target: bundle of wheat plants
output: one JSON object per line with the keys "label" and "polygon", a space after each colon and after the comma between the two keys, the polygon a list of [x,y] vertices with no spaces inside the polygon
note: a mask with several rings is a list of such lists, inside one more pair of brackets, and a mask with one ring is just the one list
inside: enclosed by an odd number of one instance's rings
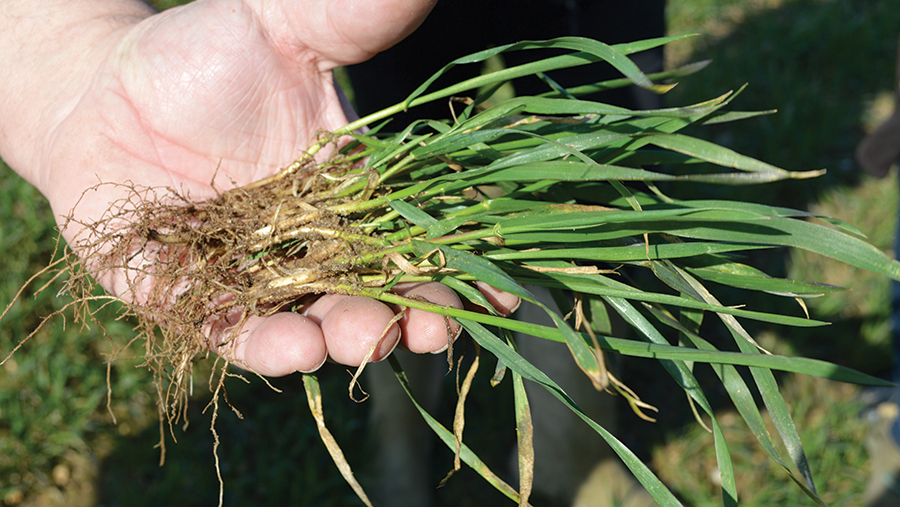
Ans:
{"label": "bundle of wheat plants", "polygon": [[[870,244],[849,224],[795,210],[736,201],[672,199],[657,184],[758,184],[819,175],[820,171],[790,172],[683,133],[693,126],[745,119],[763,112],[725,112],[737,92],[685,107],[637,111],[577,98],[595,92],[634,84],[662,94],[674,84],[658,84],[701,69],[699,64],[647,77],[627,56],[669,42],[671,37],[612,46],[577,37],[512,44],[455,60],[400,104],[323,135],[303,156],[276,175],[244,187],[221,189],[217,198],[197,203],[170,190],[131,187],[131,198],[112,206],[102,222],[85,224],[81,234],[53,268],[69,276],[68,288],[80,317],[86,318],[113,298],[96,295],[93,277],[98,271],[129,268],[139,249],[154,249],[157,266],[130,279],[134,291],[153,278],[151,296],[125,308],[136,317],[147,360],[159,383],[161,417],[171,424],[183,415],[194,357],[208,349],[203,323],[222,318],[237,324],[252,316],[299,310],[311,299],[326,292],[367,296],[391,304],[441,314],[459,323],[480,347],[498,358],[497,383],[507,374],[514,385],[522,483],[519,491],[502,482],[462,441],[462,399],[457,424],[449,431],[422,409],[423,418],[460,458],[517,503],[527,504],[531,462],[530,425],[523,380],[541,384],[602,437],[661,505],[680,505],[676,498],[628,448],[584,413],[554,381],[517,354],[512,332],[565,343],[574,363],[599,388],[619,391],[639,412],[644,403],[606,370],[604,351],[658,360],[709,424],[716,447],[725,505],[735,505],[737,493],[727,444],[704,390],[693,375],[694,364],[709,364],[762,447],[811,498],[818,499],[801,442],[771,370],[789,371],[849,382],[878,383],[877,379],[822,361],[771,355],[739,324],[744,319],[801,327],[824,326],[804,313],[803,299],[841,289],[813,282],[773,278],[747,264],[742,252],[775,247],[797,247],[900,280],[900,266]],[[482,76],[433,92],[429,85],[453,65],[477,64],[501,52],[558,49],[564,54]],[[555,326],[543,326],[498,316],[473,281],[483,282],[545,309]],[[395,283],[423,281],[443,282],[481,312],[445,307],[390,292]],[[791,316],[720,304],[708,283],[785,297]],[[543,72],[604,61],[621,71],[623,78],[563,90]],[[436,100],[453,102],[453,119],[416,121],[398,133],[383,134],[386,120],[405,109]],[[508,80],[536,73],[549,84],[547,94],[510,99],[485,108],[485,101]],[[316,376],[305,375],[308,398],[322,435],[343,473],[368,503],[324,424]],[[698,334],[704,317],[719,319],[733,338],[732,351],[722,351]],[[739,369],[747,367],[788,454],[782,457]],[[608,310],[618,313],[640,339],[621,339],[594,331],[608,328]],[[535,298],[528,286],[548,287],[563,316]],[[230,366],[224,359],[212,385],[215,409]],[[390,358],[400,383],[410,392],[400,363]],[[642,287],[640,271],[663,283]],[[455,100],[456,95],[479,89],[476,99]]]}

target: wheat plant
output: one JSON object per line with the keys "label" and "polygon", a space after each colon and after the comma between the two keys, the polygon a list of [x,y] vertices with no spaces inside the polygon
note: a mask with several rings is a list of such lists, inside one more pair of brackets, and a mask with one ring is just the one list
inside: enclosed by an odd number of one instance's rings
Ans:
{"label": "wheat plant", "polygon": [[[531,435],[523,380],[541,384],[596,431],[661,505],[680,505],[677,499],[627,447],[585,414],[554,381],[517,354],[512,332],[566,343],[573,362],[600,389],[618,390],[640,412],[647,406],[606,369],[604,352],[658,360],[709,426],[715,443],[725,505],[737,505],[737,491],[727,443],[702,386],[692,374],[696,364],[709,364],[762,447],[809,496],[820,503],[798,433],[772,371],[786,371],[863,384],[882,384],[878,379],[819,360],[771,355],[740,324],[745,319],[805,328],[826,325],[805,314],[804,300],[842,289],[821,283],[773,278],[748,264],[753,250],[784,247],[799,248],[900,280],[900,265],[869,244],[852,225],[797,210],[730,200],[680,200],[665,195],[666,185],[746,185],[815,177],[823,171],[788,171],[688,135],[689,129],[771,113],[727,110],[740,90],[697,104],[653,110],[630,110],[578,97],[632,84],[663,94],[677,77],[700,70],[704,62],[647,77],[627,56],[675,40],[666,38],[610,46],[588,39],[568,37],[546,41],[525,41],[454,60],[401,103],[322,136],[303,156],[276,175],[244,187],[221,189],[217,198],[197,203],[170,190],[130,187],[130,197],[113,205],[100,223],[81,224],[83,232],[52,268],[69,275],[68,289],[80,316],[87,319],[110,299],[95,294],[94,276],[108,269],[134,269],[135,249],[153,249],[160,262],[151,270],[138,270],[129,281],[135,291],[153,279],[151,297],[125,309],[137,318],[147,361],[159,382],[160,416],[171,424],[182,416],[190,383],[192,359],[208,349],[203,323],[219,317],[238,324],[251,316],[298,310],[323,292],[362,295],[400,306],[438,313],[458,322],[478,345],[498,359],[497,383],[507,374],[515,386],[522,484],[519,491],[501,481],[462,441],[462,399],[457,423],[449,430],[420,408],[424,419],[460,458],[516,503],[528,504]],[[478,64],[501,52],[560,49],[560,55],[483,75],[444,89],[431,90],[432,82],[453,65]],[[480,281],[544,308],[555,326],[542,326],[499,316],[473,282]],[[483,311],[448,308],[390,292],[395,283],[433,280],[447,285]],[[563,89],[544,73],[598,61],[614,66],[623,78]],[[714,294],[714,285],[784,297],[785,315],[722,304]],[[419,120],[397,133],[386,133],[391,115],[430,101],[451,101],[454,113],[450,120]],[[304,384],[323,437],[341,469],[365,503],[369,503],[325,425],[316,377],[308,374]],[[512,79],[534,74],[547,81],[547,93],[484,106],[495,90]],[[703,319],[719,319],[734,343],[718,344],[700,334]],[[604,335],[610,310],[620,315],[639,340]],[[546,286],[565,315],[549,310],[527,287]],[[780,443],[770,437],[753,396],[756,391],[772,416]],[[212,384],[215,408],[229,372],[226,359]],[[399,381],[409,390],[401,365],[391,357]],[[749,369],[755,388],[747,386],[740,369]],[[477,89],[475,99],[456,98]]]}

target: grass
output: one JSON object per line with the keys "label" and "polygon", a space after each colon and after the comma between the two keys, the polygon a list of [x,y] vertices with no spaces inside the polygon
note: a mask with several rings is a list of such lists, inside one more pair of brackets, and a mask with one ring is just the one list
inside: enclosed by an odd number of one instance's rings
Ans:
{"label": "grass", "polygon": [[[711,134],[714,141],[790,169],[829,168],[825,178],[737,190],[743,199],[818,210],[858,225],[879,248],[890,249],[897,206],[896,180],[874,181],[862,177],[852,164],[852,152],[861,135],[868,105],[892,86],[899,15],[891,1],[829,1],[733,2],[669,0],[671,33],[703,32],[709,34],[677,45],[669,55],[670,60],[713,58],[714,64],[672,91],[674,103],[691,103],[750,82],[736,104],[740,109],[780,108],[780,114],[724,126]],[[0,371],[0,497],[8,504],[81,505],[208,505],[217,492],[203,399],[196,401],[191,426],[176,434],[180,443],[168,446],[167,466],[157,468],[155,409],[146,372],[127,361],[115,365],[113,379],[114,407],[120,425],[113,427],[105,409],[106,381],[102,360],[109,347],[94,333],[65,328],[57,321]],[[353,494],[336,473],[314,432],[295,378],[274,381],[289,394],[276,395],[259,382],[233,387],[230,396],[246,415],[242,422],[229,413],[220,420],[229,504],[352,505]],[[886,281],[843,270],[814,256],[794,254],[784,263],[781,253],[771,258],[772,272],[841,284],[854,289],[810,304],[815,317],[838,320],[832,328],[814,334],[768,329],[772,344],[793,352],[828,359],[872,373],[885,372],[888,347]],[[856,387],[788,375],[782,381],[823,495],[835,504],[854,504],[865,480],[864,423],[856,418]],[[715,460],[710,437],[693,423],[681,400],[666,406],[666,422],[653,425],[636,421],[625,437],[682,499],[695,506],[719,503],[717,488],[711,487]],[[54,243],[49,208],[37,193],[7,170],[0,171],[0,217],[0,255],[4,260],[3,303],[48,259]],[[735,455],[739,490],[746,505],[804,505],[799,492],[747,436],[738,416],[731,427],[727,413],[721,418]],[[366,408],[345,400],[325,405],[326,416],[346,422],[331,424],[340,442],[363,442],[348,449],[350,462],[363,462],[368,454],[362,429]],[[60,304],[51,291],[35,300],[27,297],[15,319],[5,319],[0,334],[0,350],[5,350]],[[441,496],[450,505],[491,503],[491,491],[461,488]],[[627,366],[630,381],[659,374],[649,362],[632,360]],[[336,378],[337,391],[345,386],[340,369],[332,368],[319,376]],[[93,501],[81,486],[95,475]],[[666,393],[647,380],[642,392]],[[490,426],[472,438],[490,440]],[[116,323],[121,336],[127,336],[128,323]],[[447,456],[436,468],[450,464]],[[325,399],[342,400],[342,393]]]}
{"label": "grass", "polygon": [[[0,478],[0,499],[14,500],[25,492],[44,489],[64,481],[61,474],[80,463],[77,459],[70,463],[71,452],[89,453],[88,441],[100,431],[109,431],[109,417],[105,413],[107,380],[103,361],[109,348],[95,330],[86,330],[76,326],[65,328],[63,320],[57,319],[35,336],[36,347],[29,347],[26,354],[17,355],[3,366],[0,375]],[[55,228],[49,220],[50,210],[45,200],[36,191],[4,166],[0,174],[0,213],[7,221],[0,232],[5,271],[1,289],[4,302],[9,302],[31,274],[38,272],[47,261],[55,243]],[[46,316],[60,309],[63,302],[50,290],[37,295],[23,294],[22,303],[12,308],[0,331],[0,350],[7,352]],[[121,414],[133,409],[139,413],[147,410],[139,400],[148,387],[142,370],[134,370],[133,361],[122,361],[112,371],[112,386],[124,396],[116,398],[115,411]],[[114,321],[114,313],[105,313],[110,333],[126,337],[131,329],[126,323]],[[52,472],[55,468],[57,476],[55,481]]]}
{"label": "grass", "polygon": [[[865,437],[866,425],[844,423],[857,419],[860,408],[855,387],[844,384],[838,385],[804,376],[793,376],[783,381],[785,397],[794,401],[792,414],[800,430],[804,445],[810,453],[811,465],[822,498],[828,505],[857,505],[867,479],[866,454],[861,442]],[[720,505],[714,450],[708,443],[710,435],[696,424],[686,428],[673,431],[666,436],[666,444],[653,449],[653,463],[658,467],[662,481],[675,487],[686,505],[697,507]],[[720,416],[726,437],[731,445],[742,506],[792,506],[815,505],[796,487],[785,484],[784,472],[759,447],[737,414],[729,412]],[[775,432],[769,417],[766,422],[770,432]],[[824,405],[821,400],[830,400]]]}
{"label": "grass", "polygon": [[[894,87],[897,37],[900,32],[900,14],[890,2],[784,1],[717,2],[689,1],[669,3],[669,27],[675,33],[703,32],[701,37],[677,44],[686,46],[666,54],[674,62],[687,57],[714,60],[708,70],[683,82],[672,94],[686,100],[748,81],[750,86],[738,100],[738,108],[777,107],[778,114],[723,129],[711,137],[737,150],[793,169],[827,167],[829,174],[816,180],[775,185],[749,192],[739,189],[747,200],[775,202],[841,218],[859,227],[874,245],[891,252],[898,207],[897,171],[880,181],[864,176],[853,160],[855,145],[888,109],[883,103]],[[852,289],[808,302],[812,314],[835,324],[817,333],[771,329],[766,332],[770,342],[791,353],[826,359],[884,376],[890,368],[890,281],[797,250],[771,259],[771,273],[841,285]],[[800,432],[823,498],[832,505],[858,505],[868,475],[868,458],[863,445],[868,426],[860,417],[859,388],[797,376],[782,379],[783,390]],[[709,479],[713,464],[711,438],[693,424],[686,428],[668,428],[663,443],[653,449],[653,464],[663,480],[691,505],[718,505],[717,494]],[[811,505],[753,442],[742,442],[747,434],[729,429],[742,505]]]}

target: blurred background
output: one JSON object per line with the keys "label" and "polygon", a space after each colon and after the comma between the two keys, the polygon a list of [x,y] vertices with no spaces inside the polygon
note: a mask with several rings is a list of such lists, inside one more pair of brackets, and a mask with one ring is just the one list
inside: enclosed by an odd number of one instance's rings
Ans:
{"label": "blurred background", "polygon": [[[671,187],[673,197],[734,198],[808,210],[854,223],[880,249],[891,251],[898,206],[897,167],[880,181],[864,175],[852,158],[857,143],[893,111],[900,13],[895,0],[667,0],[668,34],[700,34],[666,47],[666,67],[710,58],[712,65],[685,79],[663,100],[677,107],[706,100],[749,83],[730,109],[745,110],[778,109],[777,114],[692,131],[725,146],[789,170],[828,169],[822,178],[756,187]],[[0,505],[43,506],[101,506],[215,505],[219,490],[213,460],[206,380],[211,360],[197,363],[190,425],[166,434],[166,464],[160,468],[160,430],[152,379],[140,361],[141,345],[121,354],[110,370],[111,409],[119,422],[114,425],[107,407],[107,357],[127,343],[132,327],[111,310],[103,316],[113,343],[98,331],[55,319],[0,368]],[[255,378],[228,384],[228,398],[244,417],[223,409],[217,423],[226,505],[359,505],[322,446],[306,403],[300,376],[271,380],[279,394]],[[778,251],[759,256],[753,264],[774,276],[787,276],[844,286],[851,290],[808,302],[813,318],[834,322],[830,327],[800,330],[747,324],[762,345],[774,352],[823,359],[885,377],[890,367],[889,281],[803,252]],[[712,438],[694,421],[684,397],[671,397],[671,382],[653,361],[628,360],[626,383],[661,411],[656,423],[644,422],[623,408],[621,437],[688,506],[721,505]],[[860,387],[784,374],[780,378],[823,500],[833,505],[858,505],[870,469],[864,442],[869,427],[863,414],[866,401]],[[29,277],[47,265],[55,248],[55,226],[47,201],[6,167],[0,167],[0,305],[6,306]],[[739,415],[722,402],[720,420],[731,446],[742,506],[812,505],[747,432]],[[487,382],[490,368],[482,368],[469,406],[466,439],[485,461],[502,469],[513,442],[509,382],[492,391]],[[319,375],[324,391],[326,421],[362,478],[372,449],[364,434],[367,404],[356,404],[346,397],[347,374],[343,368],[326,367]],[[65,301],[57,297],[59,283],[36,296],[31,286],[0,324],[0,356],[8,351]],[[443,506],[490,505],[508,502],[464,469],[438,496]],[[452,453],[444,449],[435,460],[435,485],[452,465]],[[161,10],[185,2],[151,1]],[[775,302],[752,302],[759,309]]]}

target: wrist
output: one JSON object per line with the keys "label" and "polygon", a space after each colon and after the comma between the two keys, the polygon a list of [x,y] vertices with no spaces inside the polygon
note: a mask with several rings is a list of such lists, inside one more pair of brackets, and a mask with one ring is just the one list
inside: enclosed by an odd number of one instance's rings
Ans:
{"label": "wrist", "polygon": [[51,179],[44,155],[60,124],[73,109],[87,89],[96,71],[115,45],[121,33],[154,12],[142,2],[114,0],[8,0],[0,3],[0,55],[4,57],[6,71],[0,75],[0,157],[12,168],[46,195]]}

